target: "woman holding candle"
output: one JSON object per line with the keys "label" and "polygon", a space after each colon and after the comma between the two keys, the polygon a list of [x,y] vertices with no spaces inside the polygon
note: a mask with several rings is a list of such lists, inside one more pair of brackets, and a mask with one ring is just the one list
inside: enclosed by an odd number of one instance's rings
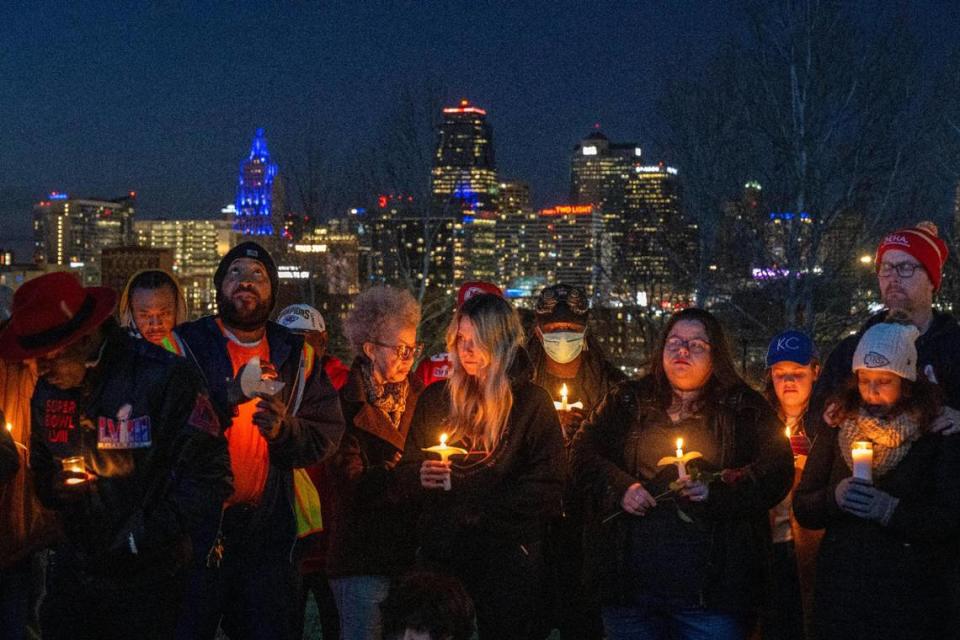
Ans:
{"label": "woman holding candle", "polygon": [[[801,640],[805,637],[806,615],[812,611],[813,571],[820,537],[819,533],[803,529],[797,525],[792,512],[792,493],[770,511],[773,538],[772,579],[769,602],[762,615],[763,640]],[[789,439],[794,458],[795,473],[794,486],[798,483],[812,443],[806,432],[806,411],[820,368],[819,356],[811,338],[803,332],[791,329],[780,333],[771,340],[766,357],[767,371],[765,394],[785,425],[785,436]]]}
{"label": "woman holding candle", "polygon": [[[451,379],[427,387],[419,401],[407,441],[400,476],[411,495],[422,503],[420,530],[420,558],[423,564],[452,573],[463,581],[475,603],[481,640],[533,639],[542,630],[537,609],[543,568],[541,543],[546,521],[559,515],[561,503],[563,440],[551,395],[530,381],[530,364],[521,346],[523,332],[515,310],[501,297],[480,294],[465,302],[457,311],[447,331],[447,345],[454,365]],[[423,450],[437,445],[443,432],[449,434],[447,444],[468,450],[468,455],[454,456],[445,464],[434,453]]]}
{"label": "woman holding candle", "polygon": [[422,383],[410,373],[421,348],[416,341],[421,309],[409,292],[384,286],[369,288],[355,299],[354,306],[344,323],[346,335],[357,354],[346,385],[339,392],[346,428],[339,450],[330,463],[332,505],[322,505],[329,530],[326,570],[339,613],[342,640],[378,640],[381,636],[380,603],[387,597],[391,581],[413,565],[415,521],[396,488],[393,472],[401,456]]}
{"label": "woman holding candle", "polygon": [[[789,489],[793,475],[792,459],[782,424],[763,397],[748,387],[737,374],[721,326],[709,312],[691,307],[672,315],[659,342],[650,374],[639,381],[622,383],[606,397],[577,435],[573,447],[575,482],[606,516],[585,537],[589,546],[586,566],[595,567],[602,600],[604,625],[608,639],[706,638],[735,639],[748,637],[765,590],[764,571],[771,539],[767,510],[781,500]],[[679,479],[681,470],[675,458],[686,458],[687,478]],[[723,478],[699,475],[723,470]]]}
{"label": "woman holding candle", "polygon": [[916,327],[894,321],[876,324],[865,332],[856,348],[849,385],[834,398],[835,429],[824,431],[816,439],[794,498],[794,513],[802,526],[825,530],[816,569],[814,624],[818,637],[921,638],[949,637],[951,577],[956,558],[956,537],[960,523],[960,436],[936,436],[928,430],[943,406],[938,388],[917,373]]}

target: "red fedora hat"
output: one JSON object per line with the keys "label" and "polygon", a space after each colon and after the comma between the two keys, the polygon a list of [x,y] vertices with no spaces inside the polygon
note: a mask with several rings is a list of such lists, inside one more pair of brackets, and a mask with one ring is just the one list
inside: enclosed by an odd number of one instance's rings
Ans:
{"label": "red fedora hat", "polygon": [[112,314],[116,305],[117,295],[112,289],[104,287],[83,287],[74,276],[63,272],[55,272],[38,277],[23,284],[14,294],[10,320],[0,333],[0,358],[11,361],[21,360],[39,357],[57,349],[71,344],[91,332]]}

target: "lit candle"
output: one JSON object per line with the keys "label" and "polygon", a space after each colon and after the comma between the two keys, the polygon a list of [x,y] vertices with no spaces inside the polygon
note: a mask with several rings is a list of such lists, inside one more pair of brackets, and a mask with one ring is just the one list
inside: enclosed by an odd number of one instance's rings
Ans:
{"label": "lit candle", "polygon": [[[464,455],[468,453],[466,450],[458,447],[448,446],[447,444],[448,434],[442,433],[440,437],[440,444],[430,447],[422,449],[428,452],[437,453],[441,457],[441,462],[446,463],[451,455],[462,454]],[[451,479],[449,475],[444,479],[444,490],[449,491],[451,488]]]}
{"label": "lit candle", "polygon": [[678,479],[684,479],[689,478],[686,470],[683,451],[683,438],[677,438],[676,445],[676,465],[678,469]]}
{"label": "lit candle", "polygon": [[785,434],[788,440],[791,438],[791,431],[789,426],[788,426],[786,427],[785,428]]}
{"label": "lit candle", "polygon": [[569,401],[569,392],[566,384],[564,383],[561,388],[560,393],[561,400],[553,402],[556,411],[561,412],[568,412],[575,408],[583,410],[583,405],[582,401],[578,401],[571,403]]}
{"label": "lit candle", "polygon": [[868,441],[857,441],[853,443],[852,453],[853,471],[853,477],[867,482],[872,483],[872,474],[873,454],[872,443]]}
{"label": "lit candle", "polygon": [[[76,473],[86,474],[83,457],[78,456],[64,458],[62,461],[63,470]],[[79,478],[74,477],[66,479],[66,484],[78,484],[86,482],[86,478]]]}

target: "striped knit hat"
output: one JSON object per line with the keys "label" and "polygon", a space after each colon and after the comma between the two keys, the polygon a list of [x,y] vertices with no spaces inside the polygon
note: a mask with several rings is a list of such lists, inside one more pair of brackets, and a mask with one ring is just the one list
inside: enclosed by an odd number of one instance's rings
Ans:
{"label": "striped knit hat", "polygon": [[948,255],[947,245],[938,235],[937,226],[931,222],[921,222],[911,228],[906,228],[895,231],[887,235],[878,246],[875,262],[876,267],[879,271],[883,255],[889,250],[899,250],[909,254],[919,261],[927,273],[935,291],[940,289],[942,278],[942,271]]}

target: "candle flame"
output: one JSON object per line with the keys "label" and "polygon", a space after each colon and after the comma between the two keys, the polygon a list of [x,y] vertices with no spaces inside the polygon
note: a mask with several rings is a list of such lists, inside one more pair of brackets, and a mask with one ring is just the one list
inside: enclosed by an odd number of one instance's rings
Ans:
{"label": "candle flame", "polygon": [[787,438],[789,438],[791,437],[790,428],[788,425],[785,429],[785,434]]}
{"label": "candle flame", "polygon": [[567,396],[568,394],[568,389],[566,384],[564,383],[561,388],[560,392],[561,396]]}
{"label": "candle flame", "polygon": [[677,438],[676,443],[676,447],[678,450],[682,449],[683,445],[683,438]]}
{"label": "candle flame", "polygon": [[446,441],[447,443],[448,436],[446,433],[442,433],[440,437],[440,442],[441,446],[446,446]]}
{"label": "candle flame", "polygon": [[13,428],[13,424],[11,422],[7,422],[6,424],[6,428],[8,432],[12,432]]}

